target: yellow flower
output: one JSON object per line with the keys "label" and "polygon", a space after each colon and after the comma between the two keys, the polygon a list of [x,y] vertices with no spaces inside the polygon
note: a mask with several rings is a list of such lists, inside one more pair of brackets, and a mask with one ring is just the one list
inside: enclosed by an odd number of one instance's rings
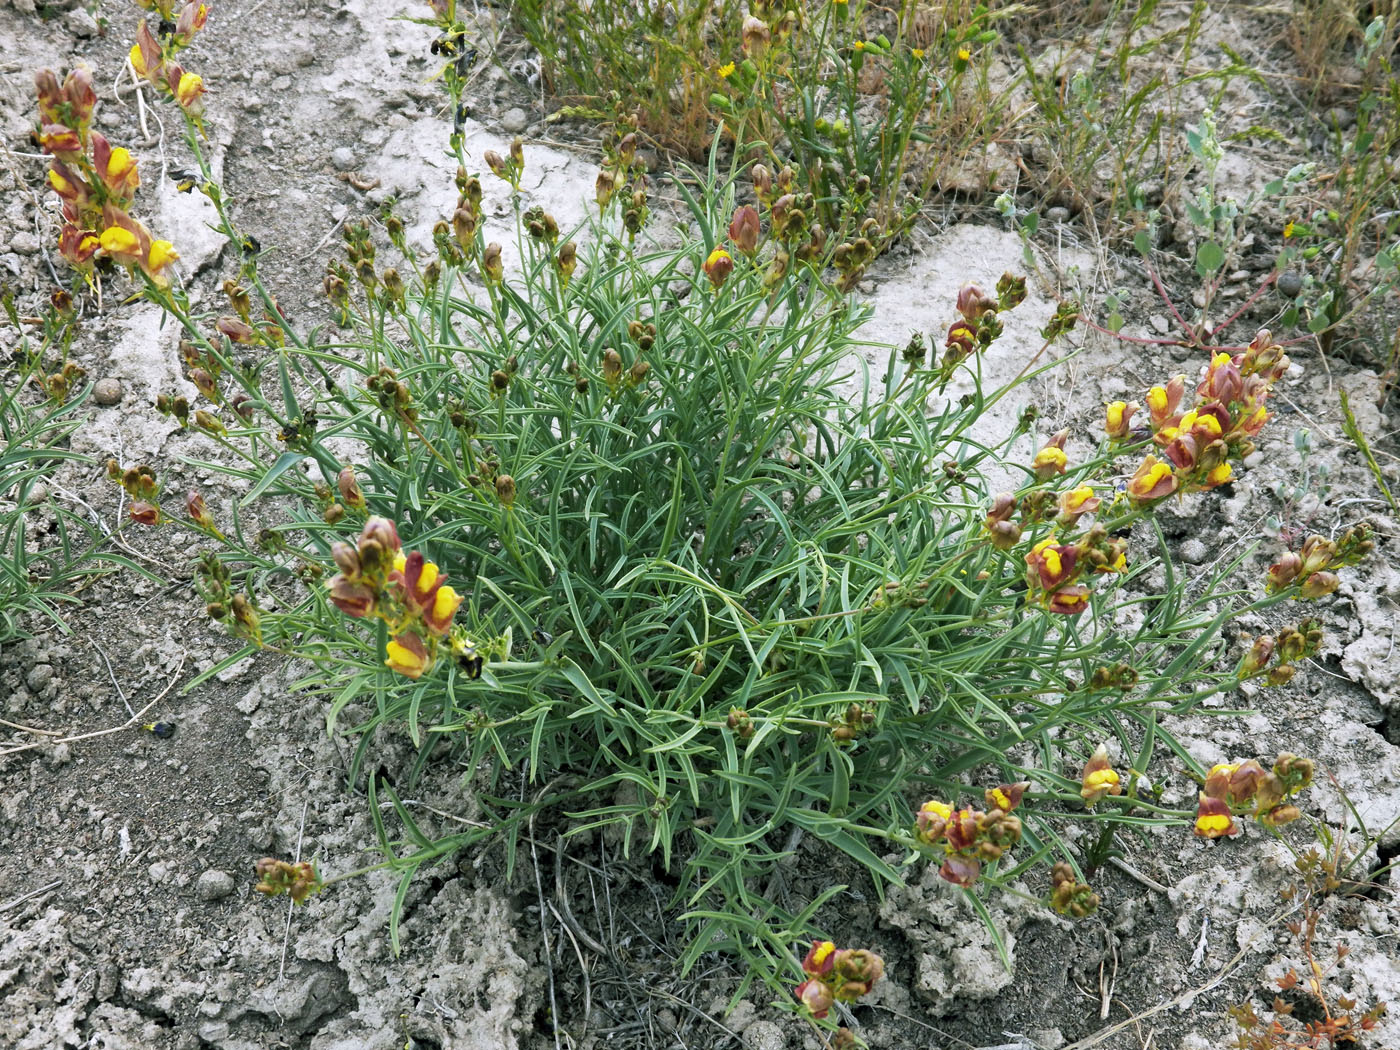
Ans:
{"label": "yellow flower", "polygon": [[853,45],[854,50],[858,52],[862,52],[866,49],[866,45],[865,41],[855,41]]}
{"label": "yellow flower", "polygon": [[930,800],[921,805],[920,812],[932,814],[942,820],[948,820],[952,812],[951,806],[938,800]]}
{"label": "yellow flower", "polygon": [[139,249],[139,240],[134,233],[122,226],[110,226],[100,234],[100,242],[102,249],[110,255],[131,255]]}
{"label": "yellow flower", "polygon": [[1284,226],[1282,236],[1287,239],[1294,236],[1295,230],[1295,223],[1290,219]]}
{"label": "yellow flower", "polygon": [[921,61],[925,56],[924,50],[920,48],[912,48],[910,54],[917,61]]}
{"label": "yellow flower", "polygon": [[406,556],[401,549],[395,556],[393,560],[393,569],[401,573],[406,569]]}
{"label": "yellow flower", "polygon": [[179,255],[174,249],[173,244],[167,240],[154,240],[151,245],[148,257],[148,265],[150,270],[157,273],[179,259]]}
{"label": "yellow flower", "polygon": [[1233,469],[1230,463],[1226,462],[1218,465],[1209,472],[1207,480],[1211,487],[1217,486],[1225,483],[1230,480],[1233,474]]}
{"label": "yellow flower", "polygon": [[137,75],[143,77],[147,76],[147,69],[142,51],[139,44],[134,44],[130,50],[129,55],[129,59],[130,63]]}
{"label": "yellow flower", "polygon": [[735,63],[731,61],[720,66],[717,71],[720,79],[726,79],[734,73],[736,68]]}
{"label": "yellow flower", "polygon": [[115,180],[121,178],[129,172],[135,165],[135,160],[127,149],[123,147],[117,147],[111,151],[108,161],[107,172],[108,177]]}
{"label": "yellow flower", "polygon": [[966,48],[960,48],[957,53],[958,60],[965,63],[970,61],[971,55],[970,51]]}
{"label": "yellow flower", "polygon": [[182,107],[189,109],[198,101],[199,97],[205,90],[202,79],[199,75],[189,72],[184,72],[180,77],[175,92],[176,98]]}
{"label": "yellow flower", "polygon": [[415,634],[407,633],[399,636],[386,645],[386,666],[398,673],[414,679],[421,677],[431,664],[431,660],[421,639]]}

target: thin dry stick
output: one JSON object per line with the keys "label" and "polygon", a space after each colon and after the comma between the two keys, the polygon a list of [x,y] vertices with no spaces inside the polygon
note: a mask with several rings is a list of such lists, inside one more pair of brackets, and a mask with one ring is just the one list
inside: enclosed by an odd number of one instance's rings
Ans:
{"label": "thin dry stick", "polygon": [[29,892],[7,903],[0,907],[0,914],[4,914],[31,899],[47,893],[63,884],[62,880],[57,880]]}
{"label": "thin dry stick", "polygon": [[49,737],[59,737],[63,735],[62,731],[49,730],[41,729],[13,722],[0,718],[0,724],[14,729],[33,734]]}
{"label": "thin dry stick", "polygon": [[55,739],[51,737],[46,741],[37,741],[0,750],[0,757],[34,749],[46,742],[61,744],[82,741],[116,733],[138,726],[143,716],[170,692],[178,678],[186,656],[182,653],[179,663],[165,689],[134,714],[124,723],[105,729],[66,736]]}
{"label": "thin dry stick", "polygon": [[578,1036],[579,1041],[582,1041],[587,1030],[589,1018],[591,1014],[591,984],[587,965],[575,935],[552,902],[546,902],[550,910],[561,924],[573,947],[580,967],[580,971],[583,983],[583,1024]]}

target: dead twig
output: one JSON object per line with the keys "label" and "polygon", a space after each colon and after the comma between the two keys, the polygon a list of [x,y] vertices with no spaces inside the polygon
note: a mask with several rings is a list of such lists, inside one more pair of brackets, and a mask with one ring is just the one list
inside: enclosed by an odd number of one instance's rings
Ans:
{"label": "dead twig", "polygon": [[49,892],[63,884],[62,880],[56,880],[20,896],[0,906],[0,915],[16,908],[20,905],[29,900]]}

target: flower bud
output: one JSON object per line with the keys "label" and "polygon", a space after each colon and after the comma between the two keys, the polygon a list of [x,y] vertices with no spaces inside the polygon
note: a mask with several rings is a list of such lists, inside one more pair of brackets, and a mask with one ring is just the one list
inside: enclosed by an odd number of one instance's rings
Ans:
{"label": "flower bud", "polygon": [[256,608],[246,595],[240,593],[233,596],[231,604],[232,612],[236,625],[235,630],[242,636],[254,642],[255,645],[261,645],[260,616]]}
{"label": "flower bud", "polygon": [[495,484],[497,496],[502,505],[508,507],[512,506],[516,498],[516,484],[512,476],[508,474],[499,474],[495,480]]}
{"label": "flower bud", "polygon": [[210,531],[214,530],[214,522],[208,510],[203,496],[197,490],[191,490],[187,495],[185,504],[188,517],[200,528]]}
{"label": "flower bud", "polygon": [[810,979],[795,987],[794,993],[801,1005],[809,1011],[814,1018],[821,1019],[826,1017],[834,1003],[834,998],[830,989],[822,982],[814,979]]}
{"label": "flower bud", "polygon": [[1300,594],[1303,599],[1317,599],[1333,593],[1339,588],[1340,581],[1336,574],[1325,571],[1314,573],[1306,578],[1301,587]]}
{"label": "flower bud", "polygon": [[742,39],[742,46],[745,54],[756,61],[765,53],[771,41],[771,32],[766,22],[750,14],[743,22],[741,31]]}
{"label": "flower bud", "polygon": [[490,242],[486,247],[483,253],[481,263],[481,269],[484,276],[493,283],[500,283],[503,278],[503,266],[501,256],[502,250],[500,244],[496,242]]}
{"label": "flower bud", "polygon": [[342,542],[335,542],[331,548],[331,556],[338,569],[350,581],[357,581],[361,574],[361,563],[358,551],[349,544]]}
{"label": "flower bud", "polygon": [[760,213],[751,205],[744,205],[736,210],[728,229],[730,240],[739,251],[748,256],[755,255],[761,232]]}
{"label": "flower bud", "polygon": [[337,484],[342,502],[347,506],[356,510],[363,510],[367,506],[352,466],[347,465],[341,469],[337,477]]}

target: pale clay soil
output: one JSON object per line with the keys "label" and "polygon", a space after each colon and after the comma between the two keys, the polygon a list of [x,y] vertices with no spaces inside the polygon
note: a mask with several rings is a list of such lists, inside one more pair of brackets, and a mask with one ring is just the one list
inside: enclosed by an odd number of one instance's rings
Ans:
{"label": "pale clay soil", "polygon": [[[363,797],[345,790],[349,739],[327,737],[322,706],[288,691],[296,672],[270,657],[238,663],[188,695],[180,687],[235,647],[204,615],[190,585],[190,539],[174,530],[125,530],[122,541],[170,585],[118,572],[98,580],[66,614],[69,633],[46,627],[0,654],[0,718],[78,735],[124,723],[129,705],[179,725],[170,740],[131,730],[5,755],[25,734],[0,735],[0,1048],[390,1050],[543,1050],[559,1046],[814,1048],[819,1044],[759,991],[726,1014],[737,976],[730,959],[709,957],[685,980],[674,969],[679,933],[666,876],[644,861],[624,861],[615,835],[557,841],[544,831],[508,882],[502,851],[492,845],[426,872],[409,892],[400,957],[389,952],[387,916],[394,881],[383,873],[340,885],[295,913],[252,892],[251,864],[262,855],[315,857],[331,872],[369,862],[375,840]],[[1279,892],[1295,881],[1289,853],[1252,829],[1239,840],[1206,844],[1176,832],[1128,847],[1137,878],[1113,868],[1100,872],[1101,913],[1077,924],[1008,895],[991,902],[1016,966],[1007,974],[980,923],[932,869],[913,868],[909,886],[881,901],[859,881],[824,921],[843,941],[871,946],[887,959],[888,975],[853,1018],[871,1047],[1210,1050],[1230,1043],[1229,1004],[1272,1001],[1271,981],[1301,962]],[[427,29],[391,19],[395,4],[232,0],[218,4],[191,63],[207,75],[213,150],[243,226],[276,251],[265,273],[294,320],[321,318],[320,277],[342,221],[372,214],[389,194],[420,236],[454,197]],[[1258,536],[1265,516],[1285,511],[1300,528],[1325,532],[1365,517],[1377,526],[1380,550],[1321,611],[1328,644],[1290,687],[1211,700],[1213,706],[1258,709],[1245,717],[1181,716],[1167,726],[1201,763],[1291,750],[1318,758],[1373,830],[1391,828],[1360,862],[1364,871],[1400,846],[1400,654],[1393,639],[1400,575],[1392,566],[1397,525],[1340,424],[1336,390],[1346,389],[1393,488],[1400,488],[1390,407],[1374,370],[1301,349],[1255,466],[1228,492],[1166,512],[1164,528],[1189,574]],[[148,222],[178,244],[198,304],[212,309],[233,255],[208,228],[199,194],[179,195],[161,167],[179,161],[172,124],[143,141],[129,86],[116,99],[112,79],[135,27],[135,8],[108,0],[105,38],[82,6],[55,4],[43,19],[23,0],[0,6],[0,116],[9,150],[0,179],[0,275],[32,314],[51,288],[53,215],[34,221],[44,165],[29,158],[33,68],[89,62],[100,86],[99,127],[140,154]],[[208,445],[154,412],[155,395],[190,390],[158,312],[111,297],[85,324],[74,354],[91,376],[121,381],[120,404],[88,407],[70,447],[92,457],[158,463],[172,491],[199,484],[217,515],[241,494],[223,479],[180,461],[211,456]],[[934,203],[908,242],[876,267],[862,293],[876,308],[864,338],[890,344],[946,326],[958,286],[1025,270],[1021,241],[996,217],[987,194]],[[522,133],[527,145],[526,195],[568,224],[592,197],[592,133],[547,124],[536,87],[481,63],[466,146],[474,158]],[[1128,287],[1125,332],[1153,335],[1164,309],[1130,259],[1094,251],[1083,225],[1042,221],[1031,291],[987,366],[993,381],[1014,376],[1059,295]],[[1104,400],[1135,396],[1167,374],[1199,367],[1186,351],[1151,351],[1077,333],[1082,352],[1038,387],[1042,436],[1066,425],[1087,441]],[[1400,1000],[1398,878],[1369,895],[1328,901],[1317,943],[1352,949],[1330,987],[1363,1003]],[[412,801],[428,829],[443,834],[476,815],[467,770],[431,769]],[[118,495],[96,467],[63,467],[43,495],[116,525]],[[1298,472],[1293,432],[1309,427],[1329,485],[1282,509],[1273,486]],[[1205,37],[1248,48],[1261,31],[1245,11],[1215,4]],[[792,863],[785,890],[799,899],[832,861],[804,843]],[[1306,796],[1307,812],[1334,825],[1346,819],[1336,789],[1323,778]],[[1227,92],[1221,119],[1251,122],[1261,97],[1252,85]],[[556,900],[609,950],[575,949],[556,917]],[[1374,1050],[1400,1049],[1400,1010],[1361,1044]],[[1254,157],[1226,173],[1243,189],[1277,173]],[[488,213],[504,232],[510,209],[499,183],[488,185]],[[1185,805],[1193,786],[1164,765],[1169,802]],[[411,753],[386,740],[385,768]],[[1252,563],[1259,573],[1278,548],[1265,544]],[[986,426],[1007,430],[1019,404]],[[1189,298],[1188,268],[1172,278]],[[680,219],[663,205],[658,228]]]}

